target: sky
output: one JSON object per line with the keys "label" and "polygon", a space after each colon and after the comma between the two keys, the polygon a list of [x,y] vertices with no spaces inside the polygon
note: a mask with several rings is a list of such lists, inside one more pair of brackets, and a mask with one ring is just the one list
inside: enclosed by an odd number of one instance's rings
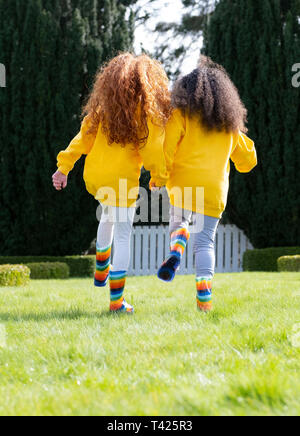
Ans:
{"label": "sky", "polygon": [[[180,0],[157,0],[150,6],[152,7],[146,6],[147,0],[139,0],[138,4],[143,7],[143,9],[152,14],[153,18],[149,19],[146,25],[141,25],[137,26],[135,36],[135,49],[137,53],[141,53],[141,47],[150,52],[154,52],[154,47],[159,44],[160,35],[155,32],[155,25],[160,22],[179,22],[181,17],[184,12],[184,9]],[[201,39],[196,45],[191,44],[191,41],[187,38],[185,42],[187,49],[187,56],[181,68],[181,74],[187,74],[196,67],[202,42]],[[172,40],[170,33],[170,48],[176,48],[176,41]]]}

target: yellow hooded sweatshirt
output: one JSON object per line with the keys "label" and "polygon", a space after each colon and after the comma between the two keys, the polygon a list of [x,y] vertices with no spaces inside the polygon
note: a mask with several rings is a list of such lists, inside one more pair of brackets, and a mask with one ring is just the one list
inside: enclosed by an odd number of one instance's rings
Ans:
{"label": "yellow hooded sweatshirt", "polygon": [[119,144],[115,144],[109,145],[105,135],[103,133],[100,125],[98,131],[95,135],[88,133],[90,122],[86,117],[83,121],[80,133],[73,139],[68,148],[64,151],[60,152],[57,158],[59,171],[66,175],[71,171],[79,158],[83,155],[87,155],[85,163],[84,178],[88,192],[94,196],[96,200],[100,201],[105,205],[121,207],[134,207],[138,196],[140,172],[143,165],[152,175],[152,179],[158,187],[165,186],[167,179],[166,163],[164,156],[163,147],[165,136],[164,129],[155,125],[152,122],[148,121],[149,133],[147,144],[139,149],[134,148],[132,144],[127,144],[124,148]]}
{"label": "yellow hooded sweatshirt", "polygon": [[[172,206],[184,208],[213,217],[220,218],[226,206],[229,186],[230,158],[234,163],[236,168],[239,172],[246,173],[251,171],[257,164],[257,157],[254,142],[241,132],[233,133],[226,133],[226,131],[208,131],[201,123],[198,117],[191,117],[183,114],[180,109],[175,109],[166,127],[166,136],[164,148],[168,171],[170,175],[167,185]],[[204,188],[204,201],[197,202],[196,188]],[[176,194],[178,187],[183,194],[182,198]]]}

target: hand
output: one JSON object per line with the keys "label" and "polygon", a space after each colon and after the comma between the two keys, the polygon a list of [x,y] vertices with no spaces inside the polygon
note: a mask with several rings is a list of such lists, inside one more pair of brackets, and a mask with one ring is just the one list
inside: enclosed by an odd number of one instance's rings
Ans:
{"label": "hand", "polygon": [[68,176],[65,175],[59,171],[57,171],[54,175],[53,173],[52,179],[54,188],[58,191],[62,191],[61,190],[66,188],[67,186],[68,180]]}
{"label": "hand", "polygon": [[149,186],[149,187],[152,193],[153,192],[159,192],[161,189],[161,187],[157,187],[155,183],[152,181],[150,181]]}
{"label": "hand", "polygon": [[151,190],[151,192],[155,193],[160,192],[161,188],[157,187],[152,187]]}

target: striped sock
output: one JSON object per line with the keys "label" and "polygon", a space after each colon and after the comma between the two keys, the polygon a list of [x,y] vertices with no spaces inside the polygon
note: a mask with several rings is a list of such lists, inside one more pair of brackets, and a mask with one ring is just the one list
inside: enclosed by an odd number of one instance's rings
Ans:
{"label": "striped sock", "polygon": [[180,258],[181,259],[183,255],[186,248],[187,243],[190,237],[190,235],[189,231],[185,228],[182,228],[173,232],[171,235],[171,256],[176,256]]}
{"label": "striped sock", "polygon": [[197,306],[200,311],[207,312],[211,311],[212,307],[212,280],[211,278],[207,278],[199,277],[200,278],[196,278],[197,294]]}
{"label": "striped sock", "polygon": [[110,281],[110,312],[128,312],[132,313],[134,311],[133,307],[126,302],[123,296],[125,285],[127,273],[126,271],[120,271],[116,272],[112,271],[109,273]]}
{"label": "striped sock", "polygon": [[184,228],[181,228],[171,234],[171,249],[169,257],[165,260],[158,272],[158,278],[164,281],[169,282],[174,280],[177,271],[180,265],[187,243],[190,237],[190,234],[188,230]]}
{"label": "striped sock", "polygon": [[95,280],[95,286],[98,287],[102,287],[106,286],[108,280],[110,267],[111,257],[111,245],[105,248],[100,248],[97,243],[96,265]]}

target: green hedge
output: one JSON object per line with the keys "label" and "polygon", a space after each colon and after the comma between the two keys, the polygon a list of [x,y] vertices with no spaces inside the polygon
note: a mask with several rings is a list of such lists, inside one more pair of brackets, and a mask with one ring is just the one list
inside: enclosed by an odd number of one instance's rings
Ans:
{"label": "green hedge", "polygon": [[22,286],[28,284],[30,280],[30,270],[27,266],[23,265],[0,265],[0,286]]}
{"label": "green hedge", "polygon": [[278,271],[283,272],[285,271],[290,272],[300,272],[300,255],[295,255],[297,256],[284,256],[279,258],[277,262],[278,264]]}
{"label": "green hedge", "polygon": [[48,262],[53,263],[58,262],[65,263],[69,266],[70,270],[70,277],[92,277],[94,273],[95,267],[95,256],[68,256],[62,257],[40,256],[27,256],[23,257],[19,256],[0,256],[0,264],[17,264],[42,263]]}
{"label": "green hedge", "polygon": [[54,263],[47,262],[43,263],[30,263],[26,264],[30,270],[30,279],[66,279],[70,277],[70,270],[69,266],[65,263],[54,262]]}
{"label": "green hedge", "polygon": [[244,253],[243,262],[243,267],[244,271],[278,271],[278,267],[277,262],[278,258],[284,256],[291,256],[300,254],[300,247],[273,247],[275,248],[256,249],[252,250],[248,250]]}

